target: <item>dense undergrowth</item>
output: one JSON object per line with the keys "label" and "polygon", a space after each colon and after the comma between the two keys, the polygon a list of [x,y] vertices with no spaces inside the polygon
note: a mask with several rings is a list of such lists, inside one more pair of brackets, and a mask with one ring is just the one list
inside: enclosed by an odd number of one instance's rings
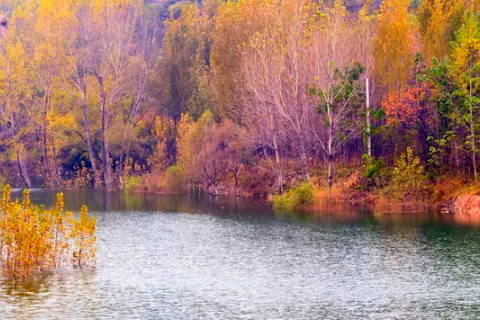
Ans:
{"label": "dense undergrowth", "polygon": [[278,211],[309,211],[324,210],[332,206],[337,207],[361,206],[370,208],[377,212],[419,212],[431,209],[445,208],[451,211],[456,211],[475,208],[480,208],[480,199],[475,198],[480,194],[480,184],[470,180],[466,177],[458,176],[436,178],[428,175],[419,158],[415,157],[411,149],[407,148],[406,152],[402,154],[392,167],[387,167],[381,160],[375,160],[365,157],[363,171],[359,171],[354,168],[343,168],[343,175],[330,188],[326,185],[326,176],[316,176],[309,181],[290,188],[283,194],[272,197],[274,209]]}

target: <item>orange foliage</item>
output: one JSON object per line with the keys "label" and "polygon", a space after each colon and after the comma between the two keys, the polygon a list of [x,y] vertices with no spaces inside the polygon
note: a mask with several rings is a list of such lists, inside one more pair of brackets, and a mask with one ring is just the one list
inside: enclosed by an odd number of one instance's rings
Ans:
{"label": "orange foliage", "polygon": [[473,216],[480,217],[480,196],[475,194],[469,194],[463,195],[458,197],[455,201],[453,209],[455,213],[460,215],[464,217]]}
{"label": "orange foliage", "polygon": [[325,206],[338,205],[337,207],[354,205],[359,204],[369,204],[371,200],[368,194],[362,193],[359,189],[361,182],[361,176],[356,171],[344,179],[338,181],[330,188],[318,188],[315,193],[316,203],[316,210],[321,210],[325,209]]}
{"label": "orange foliage", "polygon": [[404,89],[391,91],[382,103],[382,106],[385,110],[388,124],[404,124],[411,125],[418,119],[421,112],[425,110],[425,103],[428,96],[428,92],[426,86],[414,86]]}

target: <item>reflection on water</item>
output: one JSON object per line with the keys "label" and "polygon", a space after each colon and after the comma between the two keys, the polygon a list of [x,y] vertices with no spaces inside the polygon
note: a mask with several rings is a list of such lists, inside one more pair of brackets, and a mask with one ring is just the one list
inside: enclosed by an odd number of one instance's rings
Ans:
{"label": "reflection on water", "polygon": [[[270,207],[267,203],[260,201],[231,197],[218,197],[214,198],[206,196],[202,194],[154,194],[134,193],[112,192],[105,192],[90,190],[85,190],[76,192],[65,191],[65,202],[68,210],[78,210],[83,204],[87,204],[90,211],[102,212],[149,211],[171,212],[194,213],[234,214],[251,215],[270,213]],[[55,200],[55,192],[51,192],[40,190],[36,190],[31,193],[32,201],[46,204],[48,206],[53,205]],[[21,192],[17,190],[17,195],[20,196]]]}
{"label": "reflection on water", "polygon": [[[78,209],[84,202],[98,218],[98,257],[96,267],[64,271],[19,283],[0,278],[0,319],[480,319],[480,224],[473,218],[433,213],[415,214],[376,215],[366,211],[350,210],[320,214],[274,214],[267,204],[243,199],[227,198],[209,199],[201,196],[125,194],[86,191],[66,194],[66,202],[70,209]],[[31,193],[34,201],[50,204],[54,202],[54,194],[40,190]]]}

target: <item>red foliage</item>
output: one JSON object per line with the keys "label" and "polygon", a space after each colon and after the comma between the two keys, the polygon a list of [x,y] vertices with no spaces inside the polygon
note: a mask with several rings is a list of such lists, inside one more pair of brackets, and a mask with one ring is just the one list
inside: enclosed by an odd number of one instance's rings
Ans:
{"label": "red foliage", "polygon": [[386,98],[381,104],[385,111],[388,124],[401,124],[412,125],[422,117],[422,113],[428,113],[426,109],[428,91],[426,86],[414,86],[406,89],[393,91],[388,94]]}

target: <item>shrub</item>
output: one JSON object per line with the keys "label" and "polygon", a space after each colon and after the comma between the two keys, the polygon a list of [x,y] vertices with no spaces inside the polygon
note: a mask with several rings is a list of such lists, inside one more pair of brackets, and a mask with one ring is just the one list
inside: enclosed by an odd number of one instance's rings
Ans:
{"label": "shrub", "polygon": [[295,188],[291,189],[282,195],[275,196],[273,200],[273,206],[276,211],[302,211],[309,210],[313,206],[315,198],[314,193],[314,186],[310,183],[306,182]]}
{"label": "shrub", "polygon": [[257,197],[266,197],[273,192],[274,187],[276,179],[275,173],[274,166],[273,162],[268,160],[262,160],[257,163],[243,166],[238,177],[238,183],[242,190],[245,194],[250,195]]}
{"label": "shrub", "polygon": [[140,176],[127,176],[123,186],[125,191],[130,192],[173,192],[171,193],[184,192],[187,190],[185,174],[181,166],[175,165],[169,167],[163,172],[156,171]]}
{"label": "shrub", "polygon": [[425,173],[425,169],[419,158],[414,156],[412,148],[407,148],[406,152],[401,155],[399,159],[395,162],[395,165],[391,173],[391,182],[384,190],[385,194],[393,198],[401,200],[423,200],[425,196],[429,193],[428,182],[428,178]]}
{"label": "shrub", "polygon": [[363,170],[362,183],[363,187],[368,190],[374,188],[379,188],[384,187],[387,183],[390,175],[389,171],[385,165],[384,161],[382,159],[378,159],[364,154],[363,159]]}
{"label": "shrub", "polygon": [[185,175],[183,170],[180,166],[176,165],[172,165],[166,169],[164,177],[164,185],[165,191],[174,192],[182,192],[186,191],[186,182]]}
{"label": "shrub", "polygon": [[71,213],[64,211],[64,202],[62,193],[57,194],[55,206],[48,210],[43,207],[31,203],[28,190],[24,191],[22,201],[11,199],[11,188],[7,185],[0,200],[0,266],[6,274],[15,277],[25,277],[38,272],[60,267],[63,262],[70,261],[79,267],[95,257],[95,238],[96,218],[88,216],[88,211],[86,207],[82,207],[79,219],[74,219]]}
{"label": "shrub", "polygon": [[129,192],[134,191],[138,191],[143,188],[143,184],[142,182],[143,178],[140,176],[129,176],[125,178],[125,181],[123,186],[125,191]]}

